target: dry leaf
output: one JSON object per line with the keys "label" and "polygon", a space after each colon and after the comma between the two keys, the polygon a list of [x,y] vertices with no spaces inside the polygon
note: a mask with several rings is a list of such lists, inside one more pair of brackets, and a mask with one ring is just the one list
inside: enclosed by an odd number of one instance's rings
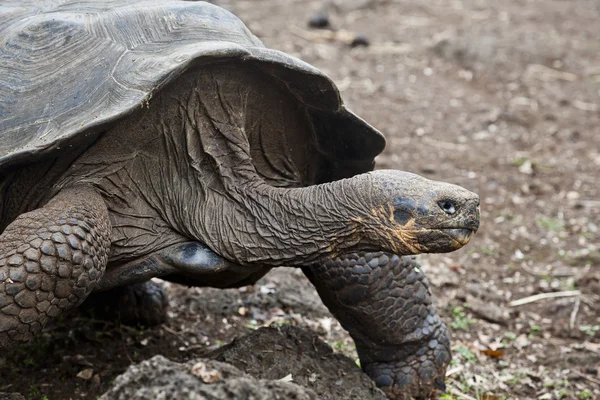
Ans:
{"label": "dry leaf", "polygon": [[213,383],[219,381],[221,378],[221,372],[217,370],[207,368],[206,364],[202,362],[198,362],[192,367],[191,372],[193,375],[198,377],[205,383]]}
{"label": "dry leaf", "polygon": [[492,358],[501,358],[505,355],[504,354],[501,350],[497,350],[485,349],[484,350],[480,350],[481,353],[488,356]]}
{"label": "dry leaf", "polygon": [[497,396],[488,394],[484,394],[481,398],[481,400],[499,400],[499,398]]}
{"label": "dry leaf", "polygon": [[78,373],[76,376],[77,377],[84,380],[88,380],[92,378],[94,371],[92,368],[86,368]]}

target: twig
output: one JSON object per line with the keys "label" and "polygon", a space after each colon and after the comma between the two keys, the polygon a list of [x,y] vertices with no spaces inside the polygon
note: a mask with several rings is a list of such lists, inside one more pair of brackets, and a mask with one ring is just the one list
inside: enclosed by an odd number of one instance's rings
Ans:
{"label": "twig", "polygon": [[593,112],[597,111],[599,107],[598,106],[597,104],[593,103],[584,102],[579,100],[572,100],[572,106],[576,108],[583,111],[588,111]]}
{"label": "twig", "polygon": [[467,150],[468,148],[466,145],[440,141],[432,138],[426,137],[422,139],[426,144],[430,145],[447,150],[458,151],[462,152]]}
{"label": "twig", "polygon": [[456,367],[451,369],[452,370],[447,371],[446,376],[447,377],[451,376],[452,375],[456,374],[460,372],[464,369],[464,366],[460,365]]}
{"label": "twig", "polygon": [[600,345],[589,342],[585,341],[587,342],[584,342],[584,347],[588,350],[596,354],[600,354]]}
{"label": "twig", "polygon": [[186,347],[182,350],[180,351],[192,351],[200,349],[205,349],[209,346],[203,345],[205,344],[201,344],[199,345],[194,345]]}
{"label": "twig", "polygon": [[525,265],[520,265],[520,268],[525,272],[533,276],[540,277],[540,278],[548,276],[554,278],[562,278],[571,277],[575,275],[576,274],[566,272],[564,273],[549,273],[537,272],[533,270]]}
{"label": "twig", "polygon": [[[121,345],[122,343],[123,350],[129,361],[132,365],[134,362],[134,361],[129,354],[128,349],[127,351],[127,346],[124,339],[123,331],[122,329],[123,325],[119,322],[118,328],[119,334],[121,341]],[[120,319],[120,314],[119,316],[119,321]]]}
{"label": "twig", "polygon": [[295,25],[290,25],[289,29],[292,34],[298,37],[307,41],[314,42],[324,42],[339,41],[349,43],[356,37],[355,33],[345,30],[326,30],[322,29],[318,31],[309,31],[301,28]]}
{"label": "twig", "polygon": [[165,325],[165,326],[160,327],[163,329],[167,332],[173,335],[179,340],[186,346],[188,346],[188,343],[181,337],[180,333],[179,333]]}
{"label": "twig", "polygon": [[455,388],[451,386],[450,386],[448,390],[450,393],[462,399],[469,400],[477,400],[475,398],[463,393],[459,391]]}
{"label": "twig", "polygon": [[530,64],[527,68],[526,73],[534,76],[539,79],[545,81],[549,81],[562,80],[571,82],[575,81],[579,78],[578,75],[571,73],[558,70],[538,64]]}
{"label": "twig", "polygon": [[573,291],[554,292],[548,293],[543,293],[535,295],[512,301],[507,305],[510,307],[515,307],[547,299],[565,297],[570,297],[579,296],[582,294],[578,289]]}
{"label": "twig", "polygon": [[600,380],[595,379],[587,376],[588,375],[583,374],[578,371],[574,370],[570,371],[582,378],[596,384],[600,386]]}
{"label": "twig", "polygon": [[579,296],[577,299],[576,297],[575,305],[570,317],[570,329],[574,331],[576,319],[579,309],[580,305],[581,302]]}
{"label": "twig", "polygon": [[575,204],[579,206],[588,207],[600,207],[600,201],[592,200],[578,200]]}
{"label": "twig", "polygon": [[[593,300],[594,300],[598,301],[597,296],[591,296],[587,295],[589,296],[583,296],[581,297],[581,301],[585,304],[591,309],[595,311],[598,310],[593,302]],[[592,300],[589,300],[588,297],[592,297]]]}

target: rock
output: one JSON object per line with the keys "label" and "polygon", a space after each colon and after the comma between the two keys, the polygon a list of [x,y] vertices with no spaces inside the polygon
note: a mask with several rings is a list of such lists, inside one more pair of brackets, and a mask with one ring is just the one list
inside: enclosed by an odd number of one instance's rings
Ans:
{"label": "rock", "polygon": [[[150,359],[129,367],[127,371],[116,378],[114,387],[101,396],[100,400],[147,400],[162,399],[166,400],[187,399],[193,400],[208,399],[230,399],[259,400],[281,399],[316,400],[317,396],[312,390],[304,388],[294,383],[271,380],[259,379],[249,376],[230,364],[206,359],[197,359],[184,363],[177,363],[158,355]],[[207,375],[212,378],[206,380]]]}
{"label": "rock", "polygon": [[334,352],[331,347],[319,339],[315,333],[287,325],[280,328],[262,328],[240,338],[208,355],[211,358],[231,364],[260,379],[280,379],[291,374],[295,383],[314,390],[320,399],[378,399],[385,400],[386,396],[375,386],[373,381],[348,357]]}
{"label": "rock", "polygon": [[467,295],[467,303],[469,307],[473,314],[485,320],[503,325],[507,325],[509,314],[508,310],[499,306],[494,303],[484,301],[472,296]]}
{"label": "rock", "polygon": [[132,366],[124,373],[116,378],[114,386],[102,396],[100,400],[201,399],[295,399],[300,400],[325,399],[346,399],[353,400],[366,399],[385,400],[386,396],[377,388],[372,380],[348,357],[336,353],[315,334],[293,326],[285,326],[281,328],[262,328],[242,337],[202,358],[191,360],[186,363],[180,363],[169,360],[162,356],[157,356]]}
{"label": "rock", "polygon": [[328,14],[325,12],[319,12],[311,16],[308,22],[308,26],[312,28],[322,29],[329,28],[330,26],[330,22]]}
{"label": "rock", "polygon": [[367,46],[371,45],[369,39],[363,34],[359,33],[355,35],[355,36],[350,43],[350,46],[353,47],[363,46]]}

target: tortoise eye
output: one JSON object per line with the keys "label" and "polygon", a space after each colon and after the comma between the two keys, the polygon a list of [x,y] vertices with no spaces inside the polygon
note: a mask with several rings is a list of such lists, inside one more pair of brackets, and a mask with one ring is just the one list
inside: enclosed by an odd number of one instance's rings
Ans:
{"label": "tortoise eye", "polygon": [[447,214],[449,215],[453,215],[456,211],[456,205],[454,201],[450,200],[442,200],[438,202],[439,207]]}

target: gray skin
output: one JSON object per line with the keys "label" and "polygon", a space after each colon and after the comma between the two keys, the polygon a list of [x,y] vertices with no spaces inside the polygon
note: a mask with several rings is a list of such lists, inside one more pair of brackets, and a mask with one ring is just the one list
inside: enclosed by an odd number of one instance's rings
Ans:
{"label": "gray skin", "polygon": [[[273,140],[265,126],[285,126],[291,136],[302,134],[308,123],[304,112],[254,113],[252,107],[293,109],[284,105],[295,100],[278,85],[266,83],[262,72],[231,63],[191,70],[152,99],[149,108],[140,109],[108,130],[93,146],[81,150],[60,176],[54,177],[38,208],[15,217],[0,236],[0,346],[28,340],[54,316],[80,304],[91,292],[142,282],[157,276],[198,286],[234,287],[253,282],[274,266],[301,266],[331,311],[355,339],[363,368],[392,398],[423,397],[443,386],[443,377],[451,356],[445,328],[432,305],[428,283],[414,260],[398,256],[455,250],[466,244],[479,225],[478,196],[456,185],[432,181],[406,172],[387,170],[373,171],[345,179],[307,187],[283,188],[270,185],[258,174],[252,141]],[[30,169],[14,169],[12,180],[15,187],[23,187]]]}
{"label": "gray skin", "polygon": [[466,244],[479,225],[478,196],[458,186],[431,181],[410,173],[395,171],[372,171],[375,157],[386,145],[382,135],[344,107],[334,83],[316,68],[262,45],[235,16],[209,3],[184,1],[66,0],[4,0],[0,6],[0,285],[0,347],[11,347],[36,335],[50,319],[83,303],[92,292],[97,305],[120,310],[122,318],[160,324],[166,305],[165,293],[148,281],[155,276],[192,286],[237,287],[253,283],[275,266],[301,267],[329,308],[355,340],[363,368],[391,398],[424,398],[442,387],[450,355],[447,333],[432,305],[428,282],[410,254],[453,251]]}

